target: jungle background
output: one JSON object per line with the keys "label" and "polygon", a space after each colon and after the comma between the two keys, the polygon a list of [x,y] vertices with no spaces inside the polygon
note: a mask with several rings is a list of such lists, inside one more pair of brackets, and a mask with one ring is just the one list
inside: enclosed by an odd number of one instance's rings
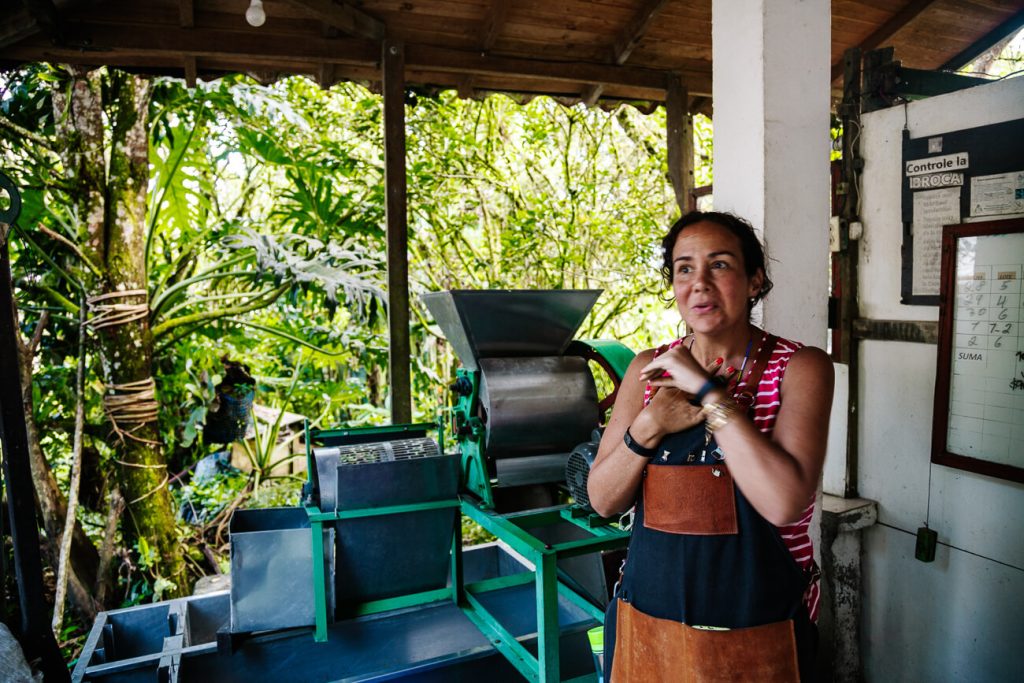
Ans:
{"label": "jungle background", "polygon": [[[97,611],[189,594],[196,579],[228,570],[227,525],[235,508],[298,504],[303,456],[292,457],[304,417],[320,428],[389,423],[382,99],[362,84],[343,83],[326,90],[299,76],[263,86],[243,75],[188,87],[180,79],[142,78],[112,70],[83,71],[42,64],[0,74],[0,146],[3,170],[21,190],[23,210],[9,237],[31,462],[48,581],[55,600],[54,629],[71,667]],[[665,111],[622,104],[610,110],[564,106],[549,98],[515,101],[502,94],[464,101],[452,93],[407,92],[406,114],[413,408],[415,420],[433,421],[442,409],[458,360],[417,296],[448,288],[597,288],[605,291],[579,333],[583,338],[614,338],[638,350],[676,335],[675,322],[658,275],[660,235],[679,212],[667,173]],[[695,187],[711,184],[712,151],[710,120],[694,116]],[[1022,68],[1020,36],[976,61],[976,70],[1004,77]],[[7,622],[18,606],[9,542],[0,554],[0,611]],[[479,529],[464,526],[465,540],[479,539]]]}
{"label": "jungle background", "polygon": [[[265,87],[241,75],[187,88],[181,80],[140,78],[112,70],[81,71],[41,64],[7,74],[0,83],[0,137],[5,171],[20,189],[24,206],[10,239],[33,469],[49,579],[58,593],[57,566],[66,565],[67,618],[54,619],[70,661],[96,611],[189,593],[196,578],[227,570],[227,523],[236,508],[297,504],[302,476],[288,459],[303,417],[324,428],[388,423],[382,99],[364,86],[347,82],[325,90],[298,76]],[[597,288],[605,291],[581,330],[581,337],[619,339],[637,349],[675,334],[658,277],[658,240],[678,210],[667,174],[664,109],[643,112],[626,104],[609,111],[564,106],[546,97],[520,103],[500,94],[470,102],[447,92],[429,95],[406,95],[413,403],[415,420],[435,420],[458,362],[417,295],[446,288]],[[710,121],[696,118],[697,186],[710,183]],[[4,610],[15,610],[13,578],[7,571]],[[69,499],[76,526],[64,532]]]}

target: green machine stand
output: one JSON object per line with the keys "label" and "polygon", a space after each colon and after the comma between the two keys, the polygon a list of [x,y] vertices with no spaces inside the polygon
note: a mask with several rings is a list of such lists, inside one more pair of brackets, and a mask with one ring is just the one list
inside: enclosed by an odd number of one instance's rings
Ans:
{"label": "green machine stand", "polygon": [[[592,290],[460,291],[430,293],[422,297],[463,363],[452,386],[451,432],[459,447],[461,513],[498,538],[533,567],[533,571],[462,587],[456,599],[464,612],[528,681],[560,681],[558,602],[565,599],[602,623],[606,597],[587,592],[561,565],[572,559],[598,554],[627,547],[629,534],[614,523],[572,503],[524,510],[522,503],[564,487],[567,453],[579,443],[589,441],[615,399],[618,386],[635,354],[619,342],[602,340],[571,340],[601,292]],[[534,583],[537,624],[537,655],[532,654],[483,606],[480,594],[513,583]],[[599,399],[594,370],[603,369],[604,398]]]}

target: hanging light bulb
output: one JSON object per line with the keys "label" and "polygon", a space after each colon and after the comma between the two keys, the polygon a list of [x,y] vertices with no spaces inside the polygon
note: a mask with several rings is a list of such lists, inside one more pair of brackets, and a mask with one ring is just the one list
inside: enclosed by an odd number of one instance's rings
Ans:
{"label": "hanging light bulb", "polygon": [[262,0],[251,0],[251,3],[245,13],[245,17],[248,24],[254,27],[260,27],[266,22],[266,15],[263,6]]}

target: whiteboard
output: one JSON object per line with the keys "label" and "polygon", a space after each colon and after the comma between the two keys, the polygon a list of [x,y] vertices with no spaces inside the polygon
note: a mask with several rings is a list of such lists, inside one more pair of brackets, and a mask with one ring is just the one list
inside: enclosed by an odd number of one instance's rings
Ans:
{"label": "whiteboard", "polygon": [[1024,222],[1017,220],[950,226],[944,228],[942,281],[945,289],[940,311],[939,373],[936,384],[936,416],[943,416],[933,434],[933,461],[1024,482],[1024,286]]}

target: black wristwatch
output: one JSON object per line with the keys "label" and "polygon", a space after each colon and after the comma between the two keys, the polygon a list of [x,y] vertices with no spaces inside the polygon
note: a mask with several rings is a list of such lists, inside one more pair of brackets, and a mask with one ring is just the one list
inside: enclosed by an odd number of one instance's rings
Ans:
{"label": "black wristwatch", "polygon": [[708,378],[692,399],[688,400],[690,404],[696,407],[701,407],[704,398],[710,393],[715,390],[726,386],[726,381],[724,377],[715,375]]}
{"label": "black wristwatch", "polygon": [[647,458],[653,458],[657,452],[655,448],[648,448],[643,446],[634,440],[627,426],[623,439],[627,448],[639,456]]}

